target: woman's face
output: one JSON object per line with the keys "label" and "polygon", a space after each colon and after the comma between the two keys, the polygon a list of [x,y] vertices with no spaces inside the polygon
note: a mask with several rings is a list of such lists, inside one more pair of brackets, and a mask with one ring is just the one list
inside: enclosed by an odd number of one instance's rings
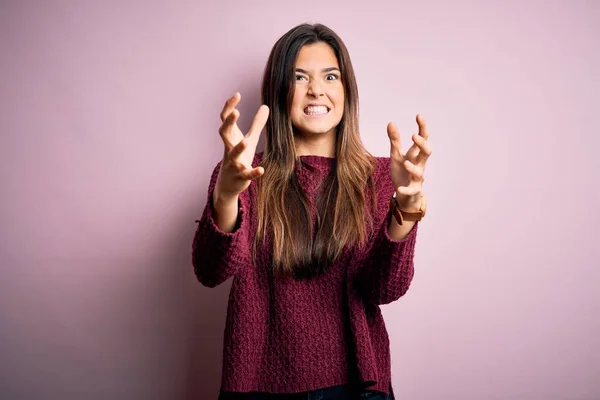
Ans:
{"label": "woman's face", "polygon": [[326,43],[319,42],[314,44],[303,46],[298,55],[295,67],[295,87],[291,110],[291,120],[296,132],[307,139],[317,135],[335,135],[336,128],[342,119],[344,108],[344,88],[341,77],[338,61],[333,49]]}

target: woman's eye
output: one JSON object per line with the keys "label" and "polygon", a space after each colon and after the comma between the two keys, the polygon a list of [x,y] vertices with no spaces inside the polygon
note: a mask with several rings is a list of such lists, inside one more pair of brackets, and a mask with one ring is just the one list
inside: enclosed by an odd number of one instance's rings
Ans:
{"label": "woman's eye", "polygon": [[326,76],[326,80],[335,80],[339,79],[337,75],[335,74],[329,74]]}
{"label": "woman's eye", "polygon": [[306,77],[301,75],[296,75],[296,79],[297,81],[306,80]]}

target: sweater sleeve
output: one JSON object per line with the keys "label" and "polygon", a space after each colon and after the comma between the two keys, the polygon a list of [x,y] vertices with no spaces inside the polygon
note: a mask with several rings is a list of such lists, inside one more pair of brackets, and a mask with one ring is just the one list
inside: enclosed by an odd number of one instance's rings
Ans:
{"label": "sweater sleeve", "polygon": [[407,292],[414,274],[414,255],[418,226],[418,221],[403,240],[394,240],[389,235],[388,228],[392,217],[388,210],[389,202],[394,190],[390,175],[389,158],[380,158],[374,176],[377,199],[377,215],[375,219],[374,233],[366,248],[364,260],[359,276],[359,284],[365,301],[378,305],[388,304],[398,299]]}
{"label": "sweater sleeve", "polygon": [[248,189],[239,195],[239,208],[238,219],[233,232],[229,233],[220,230],[214,220],[213,194],[221,164],[218,163],[212,174],[209,186],[207,199],[201,219],[196,221],[198,225],[192,242],[192,262],[197,279],[205,286],[212,288],[221,284],[232,276],[241,268],[251,264],[252,259],[249,241],[249,200]]}

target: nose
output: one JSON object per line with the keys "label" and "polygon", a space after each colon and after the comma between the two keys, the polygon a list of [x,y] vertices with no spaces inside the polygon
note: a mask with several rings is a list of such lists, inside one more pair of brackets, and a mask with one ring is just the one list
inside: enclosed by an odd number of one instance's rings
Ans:
{"label": "nose", "polygon": [[317,97],[324,96],[324,91],[320,83],[317,82],[317,80],[312,80],[309,84],[308,90],[308,94],[312,96]]}

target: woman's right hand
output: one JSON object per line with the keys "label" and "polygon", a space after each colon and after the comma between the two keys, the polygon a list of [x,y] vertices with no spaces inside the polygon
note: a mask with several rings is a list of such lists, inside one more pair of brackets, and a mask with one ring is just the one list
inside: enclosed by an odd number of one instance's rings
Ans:
{"label": "woman's right hand", "polygon": [[269,111],[267,105],[261,105],[254,118],[248,133],[244,135],[237,125],[239,112],[236,108],[241,98],[240,93],[235,93],[226,103],[220,115],[222,122],[219,132],[224,144],[224,154],[215,188],[214,199],[227,200],[237,199],[240,193],[248,188],[252,180],[264,175],[264,168],[259,166],[253,169],[252,164],[260,135],[268,119]]}

